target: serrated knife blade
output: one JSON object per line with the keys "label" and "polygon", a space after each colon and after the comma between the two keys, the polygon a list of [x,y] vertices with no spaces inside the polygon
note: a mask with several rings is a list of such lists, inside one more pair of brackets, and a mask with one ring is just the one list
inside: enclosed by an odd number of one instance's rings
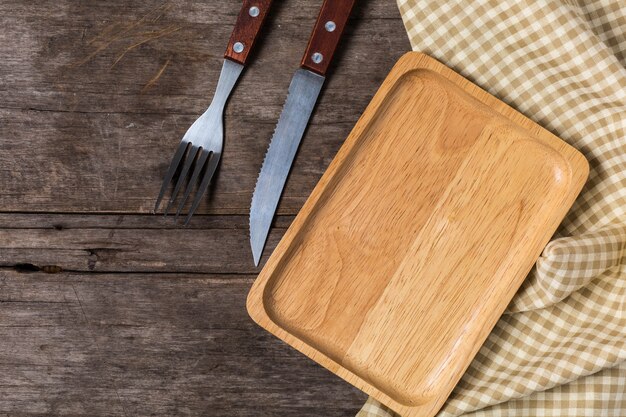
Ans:
{"label": "serrated knife blade", "polygon": [[324,0],[299,69],[292,78],[287,98],[264,160],[253,195],[250,213],[250,239],[255,265],[259,264],[273,218],[297,150],[312,113],[325,80],[325,76],[356,0]]}
{"label": "serrated knife blade", "polygon": [[261,256],[277,206],[302,137],[305,131],[323,85],[326,78],[305,69],[299,69],[294,75],[290,84],[288,95],[265,157],[252,198],[250,214],[250,239],[255,265],[258,266]]}

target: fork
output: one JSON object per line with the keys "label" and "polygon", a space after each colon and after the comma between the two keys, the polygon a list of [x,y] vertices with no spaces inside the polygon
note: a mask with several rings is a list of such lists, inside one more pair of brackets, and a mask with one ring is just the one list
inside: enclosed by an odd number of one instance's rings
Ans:
{"label": "fork", "polygon": [[[164,211],[166,216],[184,185],[186,184],[182,199],[179,200],[176,217],[180,214],[195,185],[200,183],[184,224],[188,224],[193,214],[201,202],[217,168],[223,148],[223,114],[226,103],[247,61],[250,52],[257,38],[271,4],[272,0],[244,0],[226,50],[223,65],[213,99],[207,110],[195,121],[182,138],[166,173],[153,211],[157,212],[165,194],[177,171],[182,166],[172,193]],[[194,168],[189,181],[187,181],[192,165]]]}

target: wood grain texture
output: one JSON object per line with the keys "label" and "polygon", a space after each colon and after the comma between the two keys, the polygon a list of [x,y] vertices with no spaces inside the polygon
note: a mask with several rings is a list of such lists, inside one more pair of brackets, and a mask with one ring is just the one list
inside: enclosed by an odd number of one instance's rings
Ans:
{"label": "wood grain texture", "polygon": [[[5,59],[0,60],[0,211],[150,213],[166,169],[185,131],[210,103],[222,64],[222,53],[242,3],[238,1],[217,2],[195,1],[167,2],[153,0],[84,2],[66,0],[38,2],[27,6],[18,0],[0,2],[0,53]],[[215,182],[197,214],[247,214],[258,172],[286,96],[290,79],[304,51],[321,4],[302,0],[287,0],[274,3],[257,46],[254,60],[234,90],[225,113],[225,148]],[[393,64],[410,47],[396,5],[385,0],[369,0],[357,5],[345,31],[343,45],[334,61],[333,76],[328,81],[297,156],[279,208],[279,214],[295,215]]]}
{"label": "wood grain texture", "polygon": [[578,151],[433,59],[418,53],[407,53],[394,67],[257,279],[248,297],[248,310],[256,322],[307,355],[406,417],[429,417],[435,415],[464,372],[579,193],[588,175],[588,163]]}
{"label": "wood grain texture", "polygon": [[[249,55],[253,49],[270,9],[272,0],[244,0],[232,33],[225,53],[225,57],[246,66]],[[243,51],[237,52],[233,49],[235,44],[239,42],[243,45]],[[254,15],[251,12],[252,8],[256,8],[258,14]]]}
{"label": "wood grain texture", "polygon": [[[354,5],[355,0],[324,0],[310,38],[301,63],[301,67],[324,76],[328,70],[345,28]],[[321,62],[315,62],[313,58],[315,54],[320,54]]]}
{"label": "wood grain texture", "polygon": [[[22,264],[33,265],[39,268],[57,268],[64,271],[99,272],[156,272],[219,273],[242,274],[259,272],[252,261],[247,227],[227,225],[221,229],[218,225],[205,228],[184,229],[180,228],[92,227],[64,228],[57,224],[50,228],[27,228],[13,227],[0,230],[0,267],[14,267]],[[286,229],[276,228],[270,234],[268,240],[269,254]]]}
{"label": "wood grain texture", "polygon": [[[11,229],[22,229],[26,230],[39,229],[53,229],[57,230],[80,229],[135,229],[138,237],[144,229],[179,229],[180,225],[171,221],[171,219],[164,216],[109,214],[69,214],[47,213],[0,213],[0,229],[6,230]],[[237,230],[248,230],[249,216],[229,215],[227,216],[198,216],[196,221],[185,227],[185,229],[202,229],[208,232],[214,229],[225,229],[237,234]],[[276,216],[272,227],[278,229],[285,229],[290,225],[294,218],[293,216]]]}
{"label": "wood grain texture", "polygon": [[[345,383],[331,382],[334,378],[326,371],[302,357],[253,324],[245,312],[245,297],[254,276],[206,275],[192,277],[182,274],[167,276],[148,274],[72,274],[19,273],[2,269],[0,276],[0,415],[19,416],[256,416],[353,416],[365,396]],[[281,364],[272,363],[280,357]]]}
{"label": "wood grain texture", "polygon": [[[245,311],[245,296],[256,273],[249,251],[247,214],[255,181],[294,69],[298,66],[321,4],[304,0],[274,1],[249,65],[227,106],[225,151],[213,192],[185,230],[170,219],[148,214],[175,148],[187,128],[209,104],[241,1],[168,0],[39,1],[4,0],[0,2],[0,284],[0,416],[133,416],[354,417],[366,395],[296,353],[252,323]],[[395,3],[384,0],[365,0],[355,7],[328,83],[291,174],[269,244],[272,250],[330,161],[389,69],[409,44]]]}

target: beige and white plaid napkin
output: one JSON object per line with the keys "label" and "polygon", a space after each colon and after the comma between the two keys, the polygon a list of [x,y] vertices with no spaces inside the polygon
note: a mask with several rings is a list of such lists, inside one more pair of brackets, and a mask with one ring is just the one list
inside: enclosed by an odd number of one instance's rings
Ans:
{"label": "beige and white plaid napkin", "polygon": [[[591,165],[590,178],[582,193],[520,290],[438,415],[443,416],[521,417],[550,416],[626,416],[626,0],[397,0],[414,50],[422,51],[437,59],[553,132],[584,153]],[[359,413],[358,417],[387,417],[395,415],[371,398]]]}

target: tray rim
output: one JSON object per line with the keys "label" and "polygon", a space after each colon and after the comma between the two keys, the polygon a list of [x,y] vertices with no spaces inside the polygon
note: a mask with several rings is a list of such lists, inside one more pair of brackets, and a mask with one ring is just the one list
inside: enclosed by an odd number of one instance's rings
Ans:
{"label": "tray rim", "polygon": [[[441,407],[453,388],[442,398],[437,397],[433,401],[415,406],[408,406],[398,402],[367,381],[347,369],[315,348],[276,324],[267,313],[263,298],[266,286],[297,236],[301,226],[314,208],[325,189],[354,147],[356,140],[370,124],[361,122],[372,118],[383,104],[387,92],[392,91],[396,83],[407,73],[418,70],[428,70],[433,71],[460,88],[468,94],[526,131],[531,136],[554,149],[567,161],[572,169],[571,176],[571,184],[573,191],[567,206],[568,211],[588,177],[589,164],[580,152],[538,124],[430,56],[419,52],[407,52],[399,59],[383,82],[314,189],[254,282],[248,295],[246,305],[248,313],[257,324],[300,352],[348,382],[403,415],[418,416],[431,416]],[[549,242],[550,234],[542,247]],[[562,215],[554,229],[560,224]]]}

